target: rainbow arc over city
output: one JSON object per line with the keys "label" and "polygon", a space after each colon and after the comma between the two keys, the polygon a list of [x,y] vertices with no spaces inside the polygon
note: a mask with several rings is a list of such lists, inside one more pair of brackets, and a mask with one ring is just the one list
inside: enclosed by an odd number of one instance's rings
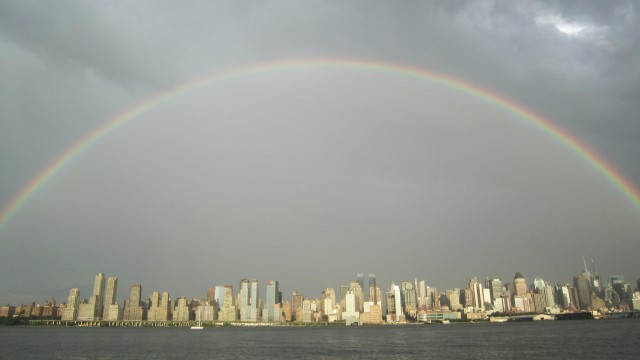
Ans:
{"label": "rainbow arc over city", "polygon": [[598,172],[630,202],[636,209],[640,210],[640,191],[615,168],[601,156],[587,147],[570,134],[547,119],[513,101],[479,86],[443,73],[406,65],[348,58],[311,58],[305,59],[284,60],[250,65],[217,72],[203,76],[169,89],[128,108],[115,117],[107,119],[97,128],[80,139],[54,159],[25,185],[0,211],[0,232],[43,187],[49,180],[59,173],[80,154],[88,150],[95,144],[134,121],[142,114],[201,88],[231,80],[250,77],[271,72],[286,72],[319,69],[340,69],[367,72],[378,72],[425,81],[445,87],[484,101],[515,115],[524,125],[528,125],[553,138]]}

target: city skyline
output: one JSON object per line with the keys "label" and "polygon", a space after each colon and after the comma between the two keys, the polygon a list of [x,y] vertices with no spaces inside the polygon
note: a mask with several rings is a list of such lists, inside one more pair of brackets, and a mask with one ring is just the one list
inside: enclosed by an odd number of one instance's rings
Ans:
{"label": "city skyline", "polygon": [[0,318],[23,318],[60,321],[86,325],[106,321],[112,326],[134,326],[136,322],[145,321],[156,323],[172,322],[170,326],[183,326],[192,322],[269,323],[273,324],[322,322],[327,323],[341,322],[347,325],[443,321],[456,320],[488,320],[495,315],[539,314],[544,320],[584,312],[592,316],[607,316],[615,312],[640,311],[640,278],[636,285],[626,282],[622,275],[611,275],[611,282],[606,282],[594,271],[589,272],[585,259],[582,274],[574,276],[573,283],[552,283],[538,277],[529,283],[521,272],[516,272],[512,281],[488,277],[482,282],[475,277],[470,278],[467,287],[439,289],[428,286],[424,280],[402,281],[397,285],[392,281],[386,291],[377,286],[377,275],[357,273],[354,280],[340,287],[338,292],[333,288],[325,288],[318,297],[308,296],[293,290],[290,302],[280,289],[278,280],[268,280],[264,297],[259,296],[260,283],[257,279],[240,279],[237,293],[233,294],[233,284],[208,288],[204,297],[171,296],[168,291],[153,291],[150,297],[142,300],[142,284],[133,284],[128,298],[121,305],[115,301],[118,278],[110,275],[106,281],[102,272],[95,276],[92,296],[83,299],[78,288],[71,288],[67,301],[60,304],[52,297],[42,304],[0,305]]}
{"label": "city skyline", "polygon": [[[182,298],[188,299],[215,300],[219,303],[224,297],[225,289],[229,288],[234,297],[238,295],[238,320],[251,321],[263,316],[273,319],[273,313],[264,315],[258,304],[271,309],[277,303],[281,304],[291,296],[292,302],[296,294],[301,294],[309,299],[320,299],[319,294],[325,295],[320,286],[318,292],[306,294],[294,289],[287,292],[280,285],[280,281],[271,279],[265,281],[263,287],[264,295],[260,297],[260,288],[261,280],[255,277],[250,280],[246,278],[239,280],[239,285],[235,286],[231,283],[210,285],[202,294],[175,294],[171,297],[172,291],[165,289],[159,292],[157,288],[146,298],[140,283],[131,284],[131,293],[117,292],[118,276],[111,276],[107,279],[103,273],[98,273],[95,278],[92,292],[80,291],[81,287],[73,287],[68,295],[69,302],[73,298],[76,305],[70,316],[88,319],[102,314],[107,315],[111,304],[126,304],[112,311],[122,318],[122,312],[127,310],[126,303],[133,304],[143,301],[158,305],[162,296],[162,303],[168,306],[167,301]],[[580,280],[583,275],[587,284],[595,283],[596,288],[603,289],[624,283],[630,285],[630,291],[640,291],[640,278],[635,282],[626,283],[624,275],[612,274],[608,277],[600,275],[593,266],[590,270],[583,256],[584,267],[582,273],[567,281],[543,279],[538,276],[530,277],[528,283],[520,271],[515,273],[514,291],[513,295],[522,295],[527,292],[541,289],[548,285],[555,286],[565,285],[574,286],[579,290],[581,300],[590,295],[590,290],[580,289]],[[472,296],[475,306],[484,308],[482,298],[487,294],[481,289],[484,283],[484,291],[490,291],[492,295],[498,293],[497,298],[505,290],[510,278],[485,276],[485,280],[479,280],[478,276],[470,276],[467,283],[470,290],[474,292]],[[465,289],[465,285],[440,288],[433,286],[422,277],[417,276],[412,279],[392,280],[388,290],[393,291],[394,281],[402,285],[403,292],[406,283],[414,292],[416,301],[426,293],[426,289],[436,289],[438,294],[447,295],[449,290]],[[378,276],[374,274],[357,273],[350,282],[362,290],[360,301],[373,301],[374,295],[369,289],[376,285],[378,289],[377,300],[383,304],[384,290],[377,282]],[[345,284],[326,288],[338,290],[344,299]],[[586,303],[576,301],[577,308],[587,308]],[[492,284],[495,280],[499,284],[496,289]],[[48,296],[47,301],[56,297]],[[416,303],[413,307],[418,308],[420,304]],[[523,280],[518,286],[518,278]],[[589,279],[593,276],[597,280]],[[363,289],[362,284],[367,284]]]}

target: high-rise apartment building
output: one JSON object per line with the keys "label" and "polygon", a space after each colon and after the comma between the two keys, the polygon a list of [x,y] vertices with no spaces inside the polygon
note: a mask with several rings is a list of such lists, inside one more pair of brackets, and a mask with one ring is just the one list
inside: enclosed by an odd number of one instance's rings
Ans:
{"label": "high-rise apartment building", "polygon": [[242,279],[240,283],[241,289],[241,303],[240,320],[243,321],[256,322],[260,320],[259,308],[259,295],[258,280],[254,280]]}
{"label": "high-rise apartment building", "polygon": [[117,303],[116,301],[117,281],[117,277],[108,277],[107,282],[105,300],[104,306],[103,317],[104,320],[113,321],[121,320],[123,315],[123,311]]}
{"label": "high-rise apartment building", "polygon": [[279,281],[270,280],[267,286],[266,294],[266,298],[265,302],[266,304],[264,309],[265,311],[263,314],[267,317],[262,319],[265,321],[274,321],[274,319],[276,308],[276,304],[278,304],[277,311],[281,310],[280,309],[278,297],[279,297]]}
{"label": "high-rise apartment building", "polygon": [[172,313],[172,305],[169,296],[169,292],[163,292],[161,298],[158,291],[153,291],[151,298],[151,304],[149,308],[147,313],[147,317],[149,321],[167,321],[173,318]]}
{"label": "high-rise apartment building", "polygon": [[418,282],[417,289],[418,305],[417,303],[418,309],[426,309],[430,308],[429,304],[427,302],[428,297],[427,292],[427,288],[426,284],[424,280],[422,280]]}
{"label": "high-rise apartment building", "polygon": [[416,291],[412,282],[408,281],[402,281],[401,284],[401,293],[402,307],[405,314],[409,317],[415,317],[417,313],[416,295]]}
{"label": "high-rise apartment building", "polygon": [[78,315],[78,320],[93,321],[102,319],[104,306],[104,295],[105,283],[104,274],[100,273],[96,275],[94,283],[93,294],[89,300],[89,303],[85,304],[80,304]]}
{"label": "high-rise apartment building", "polygon": [[471,292],[471,297],[472,305],[475,311],[484,311],[485,309],[484,291],[483,290],[482,284],[477,281],[477,277],[472,277],[469,282],[469,288]]}
{"label": "high-rise apartment building", "polygon": [[218,318],[221,321],[236,321],[238,317],[237,316],[237,307],[234,298],[233,293],[233,289],[231,285],[226,285],[224,288],[224,294]]}
{"label": "high-rise apartment building", "polygon": [[402,321],[403,318],[404,320],[404,314],[402,308],[402,297],[401,293],[400,286],[396,285],[392,282],[391,286],[393,290],[394,294],[394,299],[395,299],[394,303],[395,309],[395,321],[398,322]]}
{"label": "high-rise apartment building", "polygon": [[461,295],[460,294],[460,289],[456,288],[452,289],[449,289],[445,290],[445,297],[447,301],[447,304],[452,311],[457,311],[462,309],[462,305],[460,302]]}
{"label": "high-rise apartment building", "polygon": [[76,288],[71,288],[66,307],[64,309],[61,320],[72,321],[77,319],[79,304],[79,290]]}
{"label": "high-rise apartment building", "polygon": [[177,299],[177,303],[172,315],[173,315],[173,321],[189,321],[191,317],[191,311],[186,297],[181,297]]}
{"label": "high-rise apartment building", "polygon": [[[292,294],[292,314],[296,321],[302,321],[302,312],[304,297],[303,295],[295,291]],[[298,316],[298,313],[300,313],[300,316]]]}
{"label": "high-rise apartment building", "polygon": [[123,314],[123,320],[135,320],[137,321],[144,320],[146,315],[145,308],[141,301],[141,295],[142,289],[140,284],[133,284],[131,287],[130,295],[128,299],[125,303]]}

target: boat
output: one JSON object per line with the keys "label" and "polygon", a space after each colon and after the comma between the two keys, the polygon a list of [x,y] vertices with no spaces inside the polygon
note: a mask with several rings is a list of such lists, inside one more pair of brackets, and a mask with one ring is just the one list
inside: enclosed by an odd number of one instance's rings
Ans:
{"label": "boat", "polygon": [[198,322],[198,324],[190,327],[191,330],[203,330],[203,327],[201,322]]}

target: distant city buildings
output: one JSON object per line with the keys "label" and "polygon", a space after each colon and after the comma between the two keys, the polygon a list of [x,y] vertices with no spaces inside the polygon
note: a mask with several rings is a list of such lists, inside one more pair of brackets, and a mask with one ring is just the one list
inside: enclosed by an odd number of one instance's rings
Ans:
{"label": "distant city buildings", "polygon": [[597,311],[605,313],[619,311],[640,311],[640,291],[627,282],[622,275],[612,275],[609,282],[603,282],[597,272],[588,270],[584,260],[584,268],[581,274],[574,276],[571,283],[550,284],[537,276],[529,285],[521,272],[516,272],[513,281],[505,284],[501,279],[488,277],[481,283],[476,276],[470,278],[466,288],[448,288],[441,292],[416,278],[410,281],[392,282],[384,293],[380,290],[375,274],[356,273],[355,279],[337,288],[326,288],[319,293],[319,298],[307,297],[296,291],[292,292],[290,300],[284,300],[279,280],[269,280],[261,299],[258,280],[241,279],[237,295],[231,285],[217,285],[204,292],[204,299],[192,299],[182,296],[172,300],[168,292],[153,291],[147,300],[142,301],[142,285],[133,284],[122,308],[117,300],[118,278],[97,274],[94,279],[92,295],[83,300],[77,287],[70,290],[66,303],[58,304],[52,297],[42,305],[34,303],[17,306],[0,306],[0,318],[43,318],[67,321],[94,321],[205,322],[288,323],[342,322],[346,324],[370,324],[438,321],[452,319],[479,320],[496,313],[517,314],[537,313],[552,314],[577,311]]}

